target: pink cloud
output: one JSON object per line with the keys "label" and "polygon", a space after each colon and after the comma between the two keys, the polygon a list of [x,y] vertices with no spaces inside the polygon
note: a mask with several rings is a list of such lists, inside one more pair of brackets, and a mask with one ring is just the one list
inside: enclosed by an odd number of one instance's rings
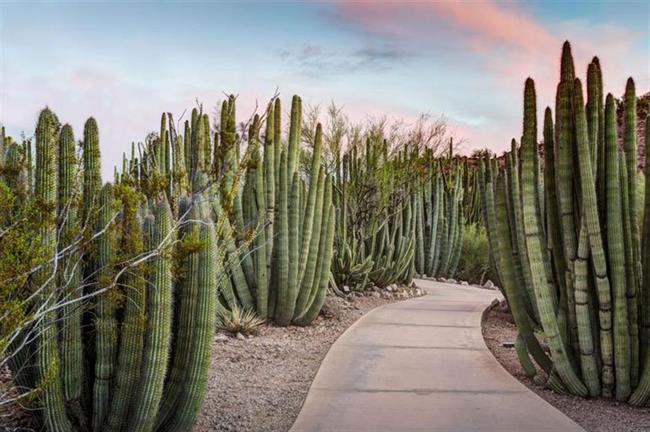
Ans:
{"label": "pink cloud", "polygon": [[[528,50],[545,49],[555,45],[555,39],[543,26],[514,6],[507,7],[490,1],[470,2],[438,1],[434,2],[417,2],[405,4],[401,2],[344,2],[339,7],[343,18],[371,33],[381,33],[394,37],[419,38],[424,35],[435,33],[439,26],[450,27],[463,31],[468,40],[475,49],[479,50],[492,47],[496,44]],[[447,35],[452,39],[455,35]]]}
{"label": "pink cloud", "polygon": [[[543,22],[516,4],[484,0],[486,1],[376,2],[358,1],[339,3],[338,9],[341,20],[373,37],[385,37],[398,44],[419,46],[423,56],[437,56],[439,47],[451,52],[452,61],[477,60],[480,66],[479,77],[488,86],[486,90],[495,100],[495,110],[502,104],[520,106],[524,81],[529,75],[535,79],[538,97],[538,111],[541,115],[545,106],[554,106],[555,87],[558,79],[561,47],[564,40],[571,40],[577,74],[584,78],[588,63],[594,55],[599,55],[604,71],[606,90],[618,95],[622,94],[627,76],[635,76],[640,92],[648,88],[649,65],[643,55],[636,54],[634,45],[648,36],[613,24],[595,23],[586,19],[549,23]],[[491,147],[499,151],[508,145],[511,136],[519,136],[520,118],[513,118],[509,128],[506,123],[483,135],[468,124],[464,129],[472,147]]]}

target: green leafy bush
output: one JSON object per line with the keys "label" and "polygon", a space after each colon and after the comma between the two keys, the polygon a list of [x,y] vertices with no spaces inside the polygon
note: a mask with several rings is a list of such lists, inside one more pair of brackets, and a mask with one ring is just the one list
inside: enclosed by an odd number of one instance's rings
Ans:
{"label": "green leafy bush", "polygon": [[476,223],[467,226],[464,232],[462,253],[458,269],[456,275],[456,279],[467,281],[474,284],[481,284],[488,279],[495,281],[496,279],[492,274],[493,270],[490,268],[489,251],[487,236],[485,229],[481,224]]}

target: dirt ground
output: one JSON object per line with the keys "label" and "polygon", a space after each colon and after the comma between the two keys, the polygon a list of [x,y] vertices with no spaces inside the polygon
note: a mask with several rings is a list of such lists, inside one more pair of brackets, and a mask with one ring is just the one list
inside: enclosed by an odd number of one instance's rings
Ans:
{"label": "dirt ground", "polygon": [[215,336],[212,363],[207,393],[194,432],[222,431],[271,432],[280,432],[289,430],[298,414],[321,362],[332,344],[351,324],[371,309],[404,297],[403,293],[388,298],[385,292],[374,294],[370,292],[367,296],[355,297],[351,301],[329,296],[323,312],[313,325],[306,327],[295,327],[281,328],[270,326],[262,328],[259,335],[248,338],[232,338],[220,333]]}
{"label": "dirt ground", "polygon": [[636,408],[613,400],[597,399],[588,400],[568,395],[559,394],[537,385],[530,379],[526,377],[518,359],[514,348],[503,347],[503,343],[513,343],[518,335],[511,314],[497,308],[488,312],[483,327],[483,335],[486,343],[493,354],[505,369],[533,391],[552,405],[579,424],[589,432],[650,432],[650,408]]}
{"label": "dirt ground", "polygon": [[[262,326],[257,336],[243,337],[217,333],[214,338],[213,355],[207,391],[201,411],[193,431],[198,432],[244,431],[249,432],[280,432],[289,430],[298,414],[315,375],[330,346],[348,327],[368,311],[382,305],[422,294],[420,289],[393,286],[389,289],[374,289],[362,296],[351,294],[346,298],[328,296],[320,315],[314,323],[307,327],[286,327]],[[0,411],[0,432],[33,432],[39,430],[34,413],[14,406],[11,410]],[[3,369],[0,373],[0,390],[10,382],[9,370]]]}

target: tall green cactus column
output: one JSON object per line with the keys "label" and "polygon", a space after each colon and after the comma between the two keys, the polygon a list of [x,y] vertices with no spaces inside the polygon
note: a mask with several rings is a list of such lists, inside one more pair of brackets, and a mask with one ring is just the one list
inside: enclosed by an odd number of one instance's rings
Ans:
{"label": "tall green cactus column", "polygon": [[522,141],[522,165],[521,170],[523,186],[522,190],[523,218],[533,285],[538,302],[541,323],[548,338],[557,373],[570,391],[583,397],[587,395],[587,390],[571,366],[567,350],[560,336],[560,331],[555,313],[553,288],[547,280],[543,259],[537,207],[539,203],[535,194],[534,154],[537,150],[536,126],[536,105],[534,83],[529,78],[526,82],[524,100],[524,131]]}
{"label": "tall green cactus column", "polygon": [[[551,373],[553,366],[551,360],[542,349],[535,335],[531,325],[532,321],[526,309],[525,291],[517,288],[517,282],[515,278],[512,254],[512,247],[513,243],[508,225],[508,214],[505,181],[502,175],[497,175],[496,183],[495,199],[487,195],[487,201],[491,206],[493,202],[496,209],[487,211],[496,215],[497,237],[493,240],[497,244],[499,268],[507,299],[516,323],[527,350],[532,356],[536,362],[547,374]],[[487,194],[492,194],[492,190],[487,190]]]}
{"label": "tall green cactus column", "polygon": [[[569,308],[571,299],[575,294],[574,280],[575,276],[575,263],[577,259],[577,249],[578,243],[577,226],[580,222],[578,218],[574,200],[576,192],[574,182],[575,169],[574,165],[575,155],[573,91],[575,73],[570,44],[566,41],[562,50],[560,78],[556,93],[555,116],[555,148],[554,167],[557,204],[557,213],[548,215],[554,220],[551,224],[559,226],[560,235],[565,263],[565,273],[564,278],[567,297],[567,308]],[[571,326],[573,313],[570,309],[568,315],[569,325]],[[581,316],[582,321],[589,322]]]}
{"label": "tall green cactus column", "polygon": [[[84,228],[84,234],[88,240],[95,233],[95,221],[99,204],[99,197],[102,186],[101,175],[101,166],[99,142],[99,133],[96,120],[90,116],[84,124],[82,150],[83,180],[81,208],[81,223]],[[88,310],[82,314],[82,323],[84,348],[88,351],[89,355],[84,356],[84,387],[82,393],[82,397],[88,406],[92,406],[95,364],[93,362],[93,352],[95,343],[94,324],[95,317],[93,311]],[[89,242],[88,247],[83,251],[82,272],[82,282],[85,295],[93,293],[97,284],[98,268],[97,240]]]}
{"label": "tall green cactus column", "polygon": [[306,204],[306,209],[302,223],[302,236],[300,259],[298,273],[298,285],[302,281],[307,263],[309,245],[311,241],[312,233],[314,226],[314,214],[318,210],[316,206],[317,196],[317,192],[319,184],[319,179],[321,168],[322,127],[319,122],[316,128],[310,173],[309,191]]}
{"label": "tall green cactus column", "polygon": [[160,252],[148,263],[145,275],[146,291],[144,295],[146,299],[146,318],[145,327],[146,331],[139,380],[129,411],[127,431],[136,430],[143,432],[151,432],[154,428],[160,402],[162,398],[164,382],[168,367],[171,342],[172,306],[172,263],[168,256],[166,247],[173,239],[171,211],[166,199],[159,199],[155,206],[154,215],[146,216],[144,223],[144,232],[147,249],[160,248]]}
{"label": "tall green cactus column", "polygon": [[92,424],[93,430],[102,430],[109,409],[111,393],[111,385],[116,369],[115,361],[117,348],[117,322],[115,314],[116,306],[116,289],[114,285],[113,256],[115,249],[113,241],[113,234],[110,229],[113,217],[114,193],[112,185],[106,184],[102,189],[100,195],[99,210],[95,225],[95,232],[100,233],[97,242],[97,258],[96,262],[97,282],[94,288],[97,294],[95,309],[96,316],[95,323],[95,377],[93,387],[93,403]]}
{"label": "tall green cactus column", "polygon": [[[74,253],[67,257],[62,259],[59,272],[58,283],[64,290],[66,304],[63,309],[63,320],[61,324],[61,368],[65,397],[67,401],[77,401],[81,398],[83,377],[83,351],[81,328],[81,319],[82,305],[79,299],[81,295],[80,286],[80,270],[77,264],[78,253]],[[62,129],[59,138],[59,176],[58,223],[61,234],[59,248],[63,250],[72,245],[79,233],[76,190],[77,174],[77,165],[75,153],[75,142],[71,126],[66,124]]]}
{"label": "tall green cactus column", "polygon": [[608,259],[613,297],[614,317],[613,327],[614,335],[614,350],[616,370],[616,398],[624,401],[630,394],[630,370],[630,342],[626,290],[624,242],[620,192],[619,157],[617,146],[617,138],[615,104],[613,96],[608,94],[606,104],[606,137],[607,159],[606,169],[607,177],[607,194],[606,198],[608,227],[607,232]]}
{"label": "tall green cactus column", "polygon": [[[42,223],[40,230],[44,256],[53,258],[56,254],[56,202],[57,198],[56,141],[60,123],[54,114],[47,108],[40,112],[36,133],[36,163],[34,197],[41,209]],[[56,311],[52,310],[46,313],[36,324],[36,365],[38,386],[42,387],[42,399],[44,424],[49,431],[56,432],[72,431],[72,425],[67,417],[62,384],[60,377],[59,343],[57,338]],[[35,274],[33,285],[38,291],[39,310],[46,311],[58,300],[55,281],[51,276],[54,269],[53,263],[48,262]]]}
{"label": "tall green cactus column", "polygon": [[321,309],[327,290],[327,286],[329,281],[331,258],[332,260],[335,220],[334,206],[331,203],[331,184],[328,180],[325,202],[329,202],[329,210],[322,209],[327,212],[326,219],[321,228],[321,238],[319,248],[319,262],[316,268],[316,275],[307,307],[293,322],[297,325],[308,325],[316,318]]}
{"label": "tall green cactus column", "polygon": [[[141,373],[143,354],[144,339],[146,330],[146,287],[143,272],[144,266],[125,267],[118,270],[124,272],[119,278],[118,283],[123,293],[124,301],[123,319],[119,328],[120,340],[117,358],[115,379],[112,384],[111,401],[106,423],[103,430],[107,432],[119,432],[126,423],[129,410],[129,405],[136,391]],[[137,214],[138,208],[138,200],[134,190],[127,186],[121,185],[116,192],[122,203],[122,217],[120,229],[120,261],[127,262],[137,258],[144,250],[143,236],[141,224]]]}
{"label": "tall green cactus column", "polygon": [[[641,294],[641,332],[642,340],[647,341],[648,334],[650,331],[650,209],[650,152],[645,151],[645,181],[644,214],[642,237],[643,255],[642,253],[643,265],[643,282]],[[644,352],[644,357],[641,359],[642,373],[639,380],[638,386],[629,399],[628,403],[638,406],[645,406],[650,398],[650,351],[646,345]],[[650,116],[647,116],[645,126],[645,142],[650,144]]]}
{"label": "tall green cactus column", "polygon": [[274,257],[274,270],[276,273],[274,280],[274,288],[277,293],[274,320],[280,325],[288,325],[291,318],[289,311],[294,311],[289,305],[290,294],[289,289],[289,194],[288,189],[289,185],[287,173],[287,155],[285,151],[281,152],[279,168],[280,172],[278,185],[279,187],[277,205],[277,222],[276,229],[278,233],[274,245],[275,250]]}
{"label": "tall green cactus column", "polygon": [[639,238],[638,227],[636,223],[637,219],[637,137],[636,116],[637,118],[635,83],[631,77],[627,80],[624,101],[624,147],[627,169],[627,173],[629,204],[629,212],[631,223],[632,252],[633,264],[629,269],[635,274],[635,285],[640,280],[639,251]]}
{"label": "tall green cactus column", "polygon": [[574,357],[579,355],[577,320],[575,309],[575,301],[573,279],[567,269],[562,242],[560,220],[558,219],[559,211],[558,197],[556,184],[555,161],[555,142],[553,120],[551,109],[547,107],[545,111],[543,136],[544,140],[544,187],[546,206],[547,246],[549,256],[553,256],[553,264],[560,292],[559,304],[560,314],[565,315],[568,322],[569,332],[568,336],[570,340]]}
{"label": "tall green cactus column", "polygon": [[161,406],[156,430],[160,432],[172,432],[189,430],[194,422],[204,396],[207,383],[207,373],[210,363],[211,338],[216,321],[217,283],[216,262],[217,256],[215,232],[212,222],[206,219],[198,209],[201,198],[197,197],[193,204],[184,234],[184,240],[191,249],[186,252],[185,263],[186,267],[184,279],[179,287],[179,302],[177,334],[175,335],[173,361],[164,401]]}
{"label": "tall green cactus column", "polygon": [[[578,155],[582,209],[589,240],[596,281],[596,292],[598,301],[600,332],[600,343],[602,366],[602,376],[603,392],[609,392],[612,383],[610,379],[613,375],[613,367],[614,363],[613,352],[611,297],[605,251],[603,243],[599,220],[594,177],[595,169],[592,165],[592,158],[589,143],[586,116],[580,80],[576,78],[573,91],[575,114],[575,131]],[[623,397],[623,387],[622,378],[617,378],[617,398]],[[627,317],[619,316],[616,318],[623,321],[627,329]],[[621,369],[629,367],[629,360],[626,365],[620,364]],[[629,340],[624,342],[629,350]]]}
{"label": "tall green cactus column", "polygon": [[[625,247],[629,255],[626,264],[626,273],[628,277],[626,287],[630,322],[634,329],[630,336],[631,341],[631,363],[630,378],[632,385],[637,385],[639,374],[640,345],[638,335],[638,295],[643,278],[641,259],[641,246],[639,241],[638,216],[639,208],[637,194],[637,183],[638,179],[637,168],[638,163],[637,128],[637,103],[634,79],[630,78],[627,80],[624,101],[624,127],[623,131],[625,159],[627,167],[627,200],[623,198],[623,202],[627,207],[627,220],[623,222],[629,224],[629,232],[625,233],[627,241]],[[642,340],[644,344],[643,351],[647,349],[648,339],[646,334]]]}
{"label": "tall green cactus column", "polygon": [[264,202],[265,206],[265,214],[263,215],[265,224],[265,237],[266,243],[265,247],[266,259],[267,292],[262,291],[257,300],[257,311],[261,318],[267,319],[270,299],[268,291],[271,290],[274,231],[276,189],[275,173],[276,165],[275,161],[276,145],[274,138],[275,116],[279,117],[281,113],[275,112],[273,103],[269,103],[267,110],[264,149],[263,175],[265,198]]}

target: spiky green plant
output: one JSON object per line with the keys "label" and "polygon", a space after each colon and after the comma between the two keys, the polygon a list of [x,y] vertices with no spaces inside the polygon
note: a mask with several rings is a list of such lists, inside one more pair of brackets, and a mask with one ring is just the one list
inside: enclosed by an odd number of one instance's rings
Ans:
{"label": "spiky green plant", "polygon": [[[611,94],[603,101],[602,73],[599,60],[595,57],[587,71],[587,100],[585,104],[581,82],[575,76],[570,47],[567,42],[563,48],[560,76],[556,97],[555,126],[550,109],[546,109],[544,123],[544,207],[538,198],[541,188],[537,165],[538,152],[534,83],[527,79],[524,100],[524,127],[520,157],[515,146],[507,157],[504,173],[497,173],[497,188],[493,188],[494,174],[485,174],[482,190],[489,238],[499,249],[490,248],[497,258],[497,267],[521,337],[519,356],[531,371],[526,351],[549,376],[547,384],[553,388],[581,396],[615,396],[618,400],[638,404],[645,404],[650,394],[647,375],[648,364],[644,354],[647,338],[643,331],[644,305],[643,292],[639,290],[645,255],[639,251],[640,239],[634,227],[637,215],[636,192],[629,191],[637,184],[636,139],[633,133],[625,135],[625,153],[619,152],[617,142],[616,106]],[[626,92],[625,125],[628,131],[636,130],[633,81],[629,80]],[[532,336],[539,323],[551,349],[550,358],[537,352],[538,341]],[[506,179],[506,187],[501,186],[503,174]],[[520,202],[523,218],[518,217]]]}

